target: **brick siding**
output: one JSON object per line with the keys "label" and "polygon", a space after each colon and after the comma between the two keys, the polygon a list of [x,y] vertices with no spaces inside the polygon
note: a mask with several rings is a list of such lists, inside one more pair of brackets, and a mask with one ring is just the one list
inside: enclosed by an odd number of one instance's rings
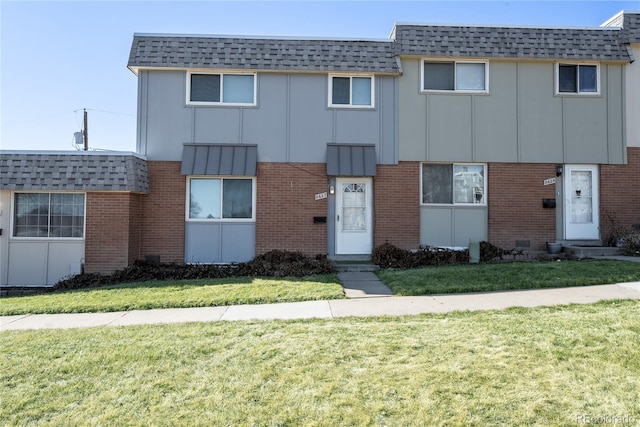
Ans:
{"label": "brick siding", "polygon": [[147,255],[160,257],[160,262],[184,262],[185,214],[186,192],[186,177],[180,174],[181,163],[173,161],[149,161],[147,165],[148,169],[150,192],[142,197],[142,235],[140,249],[140,258],[144,259]]}
{"label": "brick siding", "polygon": [[403,249],[415,249],[419,247],[420,233],[420,183],[420,162],[401,162],[397,165],[377,165],[377,174],[374,178],[374,248],[387,242]]}
{"label": "brick siding", "polygon": [[135,260],[138,256],[137,250],[140,233],[139,223],[140,219],[139,200],[141,196],[137,194],[113,192],[88,192],[86,199],[86,221],[85,254],[84,268],[87,273],[96,273],[108,274],[118,269],[124,268]]}
{"label": "brick siding", "polygon": [[[85,272],[111,273],[149,255],[160,257],[161,262],[183,262],[184,256],[186,178],[180,174],[180,162],[148,162],[150,193],[87,192]],[[314,217],[327,217],[327,199],[315,200],[314,195],[327,191],[326,164],[296,163],[259,163],[257,178],[256,227],[256,254],[275,249],[297,251],[310,255],[327,253],[327,223],[314,223]],[[555,164],[535,164],[493,163],[488,165],[488,241],[506,249],[517,247],[516,241],[529,241],[529,247],[518,246],[531,251],[545,250],[545,242],[555,240],[556,226],[556,209],[542,208],[542,198],[555,198],[555,185],[543,185],[544,180],[555,176]],[[397,165],[379,165],[374,180],[374,247],[387,242],[407,250],[419,247],[420,225],[420,162],[401,162]],[[604,165],[600,167],[601,236],[604,241],[613,223],[626,226],[640,223],[640,148],[628,148],[628,165]]]}
{"label": "brick siding", "polygon": [[[508,250],[516,247],[516,241],[529,241],[529,248],[519,247],[528,251],[539,251],[546,250],[546,241],[556,241],[556,209],[543,208],[542,198],[555,198],[555,185],[542,185],[545,179],[555,177],[555,164],[538,164],[490,163],[488,167],[488,242]],[[557,200],[558,207],[562,201]]]}
{"label": "brick siding", "polygon": [[629,147],[627,151],[627,165],[601,165],[600,174],[601,237],[605,242],[614,224],[628,227],[634,224],[640,224],[640,147]]}
{"label": "brick siding", "polygon": [[327,254],[327,223],[314,223],[314,216],[327,217],[327,199],[315,200],[315,194],[328,191],[328,183],[325,164],[305,163],[258,163],[257,182],[256,223],[256,254],[260,254],[273,250],[282,250],[297,251],[308,255]]}

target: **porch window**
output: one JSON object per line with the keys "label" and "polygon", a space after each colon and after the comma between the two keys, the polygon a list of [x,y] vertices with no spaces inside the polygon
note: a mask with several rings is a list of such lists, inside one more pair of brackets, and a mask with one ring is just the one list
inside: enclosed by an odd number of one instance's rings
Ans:
{"label": "porch window", "polygon": [[83,238],[85,225],[85,195],[81,193],[16,193],[14,200],[13,237],[38,238]]}
{"label": "porch window", "polygon": [[486,205],[486,192],[485,165],[481,164],[430,164],[424,163],[422,166],[422,204]]}
{"label": "porch window", "polygon": [[253,178],[210,178],[189,178],[188,183],[188,204],[187,220],[225,220],[254,219],[254,205],[255,195]]}

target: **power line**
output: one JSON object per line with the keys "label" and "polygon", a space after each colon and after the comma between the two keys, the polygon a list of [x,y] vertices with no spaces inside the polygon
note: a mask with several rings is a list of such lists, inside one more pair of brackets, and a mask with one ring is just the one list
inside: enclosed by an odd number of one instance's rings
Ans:
{"label": "power line", "polygon": [[130,116],[135,116],[135,114],[126,113],[109,111],[105,110],[97,109],[85,108],[87,109],[82,109],[74,110],[74,113],[81,110],[92,111],[105,113],[117,115]]}

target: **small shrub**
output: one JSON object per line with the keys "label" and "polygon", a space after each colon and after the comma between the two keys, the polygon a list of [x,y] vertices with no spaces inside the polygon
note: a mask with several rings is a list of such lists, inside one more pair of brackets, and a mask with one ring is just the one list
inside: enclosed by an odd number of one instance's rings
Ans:
{"label": "small shrub", "polygon": [[382,268],[414,268],[424,266],[434,266],[456,264],[467,263],[469,259],[468,249],[463,251],[442,248],[427,246],[422,246],[417,251],[412,251],[401,249],[389,243],[386,243],[375,248],[372,253],[372,262]]}
{"label": "small shrub", "polygon": [[[416,251],[403,250],[389,243],[386,243],[375,248],[372,254],[372,262],[382,268],[413,268],[425,266],[434,266],[463,264],[469,262],[469,253],[468,249],[462,250],[456,250],[438,247],[428,246],[422,246]],[[488,262],[498,258],[503,260],[503,257],[508,255],[513,256],[524,255],[523,251],[514,249],[510,250],[506,250],[491,244],[484,241],[480,243],[480,262]]]}
{"label": "small shrub", "polygon": [[635,227],[628,227],[621,224],[616,218],[615,213],[605,212],[605,216],[607,220],[607,224],[606,228],[608,232],[605,242],[605,245],[611,247],[618,247],[623,255],[636,256],[640,255],[640,231]]}
{"label": "small shrub", "polygon": [[326,256],[320,255],[309,257],[297,252],[279,251],[272,251],[258,256],[249,262],[229,264],[186,264],[137,261],[132,265],[108,275],[101,275],[96,273],[82,274],[61,280],[54,286],[54,290],[89,288],[112,284],[156,280],[176,280],[214,278],[259,276],[264,277],[303,277],[312,275],[333,273],[335,269]]}
{"label": "small shrub", "polygon": [[505,255],[507,251],[501,248],[491,244],[483,240],[480,244],[480,262],[487,262],[497,258],[500,258]]}
{"label": "small shrub", "polygon": [[623,255],[632,256],[640,256],[640,232],[634,231],[629,228],[629,233],[618,240],[618,246],[620,250]]}

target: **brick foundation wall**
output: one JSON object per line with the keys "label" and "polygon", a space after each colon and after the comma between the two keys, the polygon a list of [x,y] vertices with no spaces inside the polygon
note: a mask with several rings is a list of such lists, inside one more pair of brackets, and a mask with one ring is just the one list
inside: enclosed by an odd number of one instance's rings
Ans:
{"label": "brick foundation wall", "polygon": [[315,194],[326,192],[328,187],[325,164],[297,163],[258,163],[257,182],[256,223],[256,255],[273,250],[282,250],[297,251],[308,255],[327,254],[327,223],[313,223],[314,216],[327,217],[327,199],[315,200]]}
{"label": "brick foundation wall", "polygon": [[602,165],[600,169],[600,207],[601,238],[605,244],[613,225],[618,225],[629,227],[634,224],[640,224],[640,147],[629,147],[627,151],[627,165]]}
{"label": "brick foundation wall", "polygon": [[387,242],[403,249],[415,249],[419,247],[420,233],[420,162],[401,162],[397,165],[377,165],[377,174],[374,178],[374,248]]}
{"label": "brick foundation wall", "polygon": [[[546,241],[556,241],[556,209],[542,208],[542,198],[555,198],[555,185],[542,185],[545,179],[555,177],[555,164],[517,164],[493,163],[488,165],[488,242],[508,250],[516,247],[516,241],[530,241],[530,247],[517,247],[530,251],[539,251],[546,250]],[[557,200],[558,207],[562,201]]]}
{"label": "brick foundation wall", "polygon": [[143,259],[147,256],[159,256],[161,262],[175,262],[182,263],[184,258],[185,214],[186,192],[186,177],[180,174],[181,162],[149,161],[147,164],[150,190],[149,194],[142,196],[141,203],[141,229],[140,258]]}
{"label": "brick foundation wall", "polygon": [[86,196],[86,224],[84,269],[88,273],[96,273],[107,274],[127,266],[129,262],[130,224],[131,214],[130,203],[131,195],[127,193],[89,192]]}

